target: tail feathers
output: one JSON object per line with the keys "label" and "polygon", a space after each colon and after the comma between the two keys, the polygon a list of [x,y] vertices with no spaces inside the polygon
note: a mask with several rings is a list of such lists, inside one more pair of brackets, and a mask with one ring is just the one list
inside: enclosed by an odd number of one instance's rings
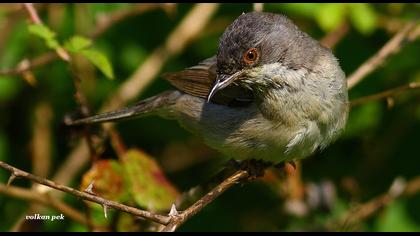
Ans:
{"label": "tail feathers", "polygon": [[158,111],[165,107],[175,103],[176,99],[180,94],[178,91],[167,91],[153,97],[143,100],[132,106],[113,111],[92,116],[76,120],[66,120],[65,124],[70,126],[88,124],[107,122],[110,122],[118,120],[123,120],[130,119],[153,114]]}

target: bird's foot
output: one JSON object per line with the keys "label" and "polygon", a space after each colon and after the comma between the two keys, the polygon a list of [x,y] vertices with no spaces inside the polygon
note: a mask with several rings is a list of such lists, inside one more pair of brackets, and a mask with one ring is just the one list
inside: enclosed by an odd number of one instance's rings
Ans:
{"label": "bird's foot", "polygon": [[241,162],[240,163],[239,169],[247,171],[249,175],[248,180],[253,180],[259,177],[260,177],[264,176],[266,168],[272,165],[272,163],[261,160],[251,159],[250,160],[246,160]]}
{"label": "bird's foot", "polygon": [[282,162],[274,165],[274,169],[275,168],[279,170],[284,170],[286,167],[286,165],[291,165],[289,166],[293,167],[294,170],[296,170],[296,163],[293,161],[285,161],[287,162]]}

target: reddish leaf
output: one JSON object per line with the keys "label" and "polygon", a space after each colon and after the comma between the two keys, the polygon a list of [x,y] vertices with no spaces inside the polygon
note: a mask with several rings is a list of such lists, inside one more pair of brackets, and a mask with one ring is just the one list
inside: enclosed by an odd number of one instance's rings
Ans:
{"label": "reddish leaf", "polygon": [[134,199],[139,206],[155,211],[165,210],[169,209],[172,203],[174,203],[179,194],[175,187],[169,182],[160,168],[154,159],[142,151],[135,149],[130,149],[121,158],[126,176],[130,187],[130,191]]}

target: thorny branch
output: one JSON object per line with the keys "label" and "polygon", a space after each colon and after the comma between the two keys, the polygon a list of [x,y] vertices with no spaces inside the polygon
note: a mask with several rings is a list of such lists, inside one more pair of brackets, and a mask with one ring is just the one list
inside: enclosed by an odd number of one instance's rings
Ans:
{"label": "thorny branch", "polygon": [[67,214],[72,216],[72,218],[82,223],[87,224],[86,218],[81,216],[82,215],[70,207],[58,201],[59,200],[49,201],[53,198],[46,198],[32,191],[9,186],[15,178],[24,178],[32,181],[70,194],[85,200],[97,203],[104,207],[105,214],[108,207],[128,213],[138,217],[143,218],[165,225],[161,231],[166,231],[170,232],[174,231],[185,222],[200,211],[225,191],[240,181],[249,178],[249,173],[244,170],[239,170],[229,177],[199,200],[180,214],[175,214],[171,211],[172,214],[166,216],[153,213],[102,198],[93,193],[91,185],[83,192],[77,190],[54,182],[50,180],[31,174],[0,161],[0,167],[12,173],[7,185],[0,185],[0,192],[2,192],[25,199],[47,204]]}
{"label": "thorny branch", "polygon": [[142,210],[116,202],[108,200],[87,192],[82,192],[77,190],[54,182],[26,172],[0,161],[0,167],[9,171],[13,179],[18,177],[25,178],[40,184],[62,191],[73,195],[85,200],[95,202],[105,207],[108,207],[132,214],[132,215],[148,219],[162,224],[166,224],[169,222],[169,218],[167,216],[163,216],[146,211]]}
{"label": "thorny branch", "polygon": [[181,225],[190,218],[200,211],[211,202],[225,191],[241,180],[243,180],[249,177],[249,173],[243,170],[239,170],[220,184],[191,206],[180,214],[176,215],[172,215],[170,223],[165,226],[161,231],[164,232],[173,232]]}

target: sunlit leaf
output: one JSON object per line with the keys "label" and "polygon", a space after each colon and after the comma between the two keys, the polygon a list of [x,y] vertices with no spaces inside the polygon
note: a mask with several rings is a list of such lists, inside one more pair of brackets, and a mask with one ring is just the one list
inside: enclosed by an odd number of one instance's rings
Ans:
{"label": "sunlit leaf", "polygon": [[319,7],[315,13],[315,18],[320,27],[325,31],[328,32],[335,29],[344,21],[346,12],[346,5],[342,3],[330,3],[326,4],[322,5],[324,6]]}
{"label": "sunlit leaf", "polygon": [[138,205],[139,205],[150,210],[168,210],[173,202],[174,203],[179,194],[175,187],[169,182],[155,160],[142,151],[135,149],[133,149],[128,151],[121,157],[124,169],[130,184],[130,189],[133,197]]}
{"label": "sunlit leaf", "polygon": [[376,222],[376,230],[382,232],[420,232],[420,227],[414,220],[410,218],[405,205],[403,201],[395,201],[388,206],[383,214],[380,216]]}
{"label": "sunlit leaf", "polygon": [[376,14],[372,7],[369,4],[365,3],[352,3],[354,4],[349,4],[350,8],[350,19],[355,28],[360,32],[364,34],[368,34],[373,32],[375,30],[376,24],[376,18],[377,20]]}
{"label": "sunlit leaf", "polygon": [[87,48],[91,46],[92,45],[92,41],[89,39],[82,36],[79,36],[77,35],[72,37],[67,41],[65,42],[64,47],[69,51],[75,53],[81,52],[82,50]]}
{"label": "sunlit leaf", "polygon": [[28,26],[28,28],[29,32],[45,40],[46,45],[50,48],[55,49],[59,47],[59,44],[57,40],[56,41],[56,36],[55,32],[54,32],[46,26],[42,24],[32,24]]}
{"label": "sunlit leaf", "polygon": [[81,51],[81,53],[99,69],[107,78],[112,79],[114,78],[113,70],[110,62],[106,56],[102,53],[96,50],[92,49],[86,49]]}

